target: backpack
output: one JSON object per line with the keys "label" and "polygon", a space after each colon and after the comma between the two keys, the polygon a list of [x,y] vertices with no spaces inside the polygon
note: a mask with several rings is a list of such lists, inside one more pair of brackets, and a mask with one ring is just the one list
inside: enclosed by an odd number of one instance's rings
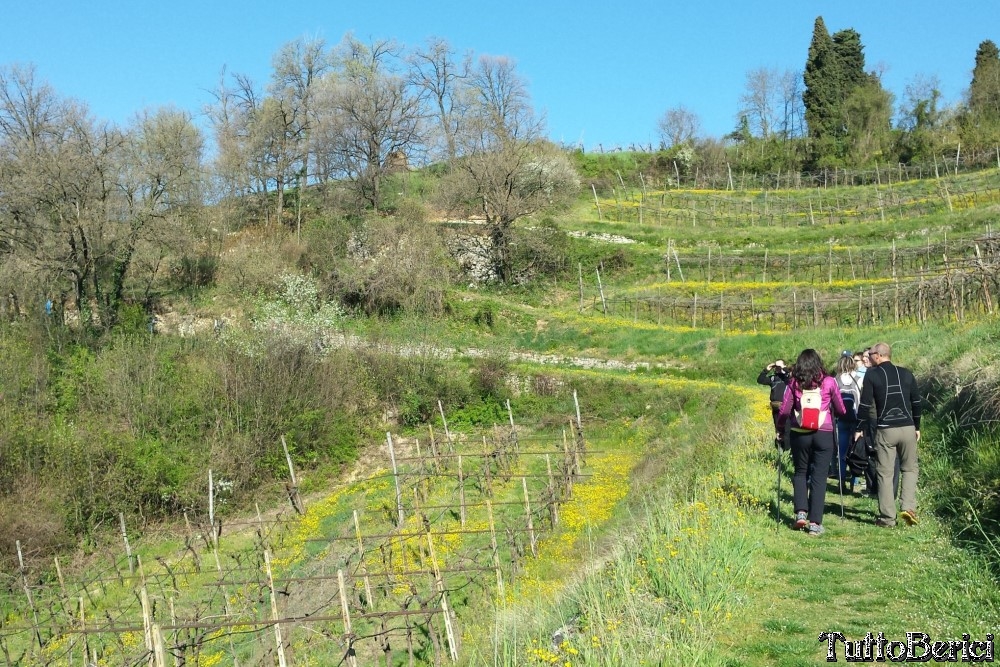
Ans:
{"label": "backpack", "polygon": [[822,399],[820,386],[810,389],[803,389],[802,394],[799,400],[799,410],[796,414],[797,421],[800,428],[807,430],[818,430],[825,424],[828,415],[828,411],[822,409]]}
{"label": "backpack", "polygon": [[852,375],[850,383],[845,384],[841,379],[841,375],[836,375],[836,379],[842,400],[845,406],[846,412],[842,418],[852,422],[856,421],[857,418],[856,391],[859,395],[860,391],[857,381]]}
{"label": "backpack", "polygon": [[772,380],[769,399],[773,409],[779,409],[782,402],[786,388],[786,381],[779,379]]}
{"label": "backpack", "polygon": [[870,439],[866,433],[859,439],[850,443],[846,455],[846,464],[852,476],[859,477],[864,477],[870,465],[870,459],[873,449],[870,445]]}

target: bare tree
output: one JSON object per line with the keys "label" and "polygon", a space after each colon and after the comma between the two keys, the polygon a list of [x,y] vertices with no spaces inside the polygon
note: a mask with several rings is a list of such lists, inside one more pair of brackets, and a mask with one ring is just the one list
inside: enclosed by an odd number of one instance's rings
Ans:
{"label": "bare tree", "polygon": [[491,276],[500,281],[509,282],[515,278],[511,248],[514,221],[550,206],[558,205],[574,195],[579,185],[578,177],[564,154],[540,139],[544,124],[533,110],[524,80],[517,74],[513,60],[503,57],[482,56],[471,78],[477,98],[458,142],[460,156],[457,169],[443,191],[448,205],[469,214],[478,214],[485,220],[489,239],[485,250]]}
{"label": "bare tree", "polygon": [[693,141],[700,131],[700,120],[696,114],[682,105],[678,105],[667,110],[658,121],[658,127],[662,143],[667,147],[679,146]]}
{"label": "bare tree", "polygon": [[802,93],[803,79],[802,71],[786,70],[780,77],[779,81],[781,105],[781,113],[780,128],[782,135],[786,138],[793,138],[805,136],[805,110]]}
{"label": "bare tree", "polygon": [[273,70],[269,91],[272,96],[281,101],[289,116],[291,137],[300,145],[296,151],[300,160],[303,180],[309,180],[310,133],[316,122],[313,100],[319,81],[333,68],[332,57],[323,39],[298,39],[284,45],[273,57]]}
{"label": "bare tree", "polygon": [[740,98],[740,116],[747,118],[750,131],[756,136],[767,139],[778,122],[776,99],[779,89],[779,76],[776,69],[771,68],[757,68],[746,73],[745,91]]}
{"label": "bare tree", "polygon": [[329,113],[322,131],[324,160],[335,174],[342,174],[354,184],[359,198],[378,212],[383,204],[383,181],[391,171],[408,162],[412,153],[420,148],[423,136],[423,109],[420,98],[410,89],[405,79],[392,71],[391,66],[398,62],[399,49],[393,42],[381,41],[366,45],[348,36],[341,46],[339,78],[326,87],[323,103]]}
{"label": "bare tree", "polygon": [[207,110],[217,138],[217,169],[228,185],[228,190],[235,195],[254,193],[262,195],[267,213],[266,194],[273,189],[276,193],[276,215],[280,221],[283,216],[285,187],[294,179],[305,148],[302,138],[304,120],[302,108],[293,97],[286,98],[267,96],[247,75],[237,74],[232,75],[234,87],[227,86],[224,73],[219,88],[214,93],[217,102]]}
{"label": "bare tree", "polygon": [[123,291],[137,251],[143,243],[162,243],[156,226],[173,211],[198,204],[199,192],[201,138],[188,117],[173,110],[143,116],[127,131],[94,122],[83,105],[59,98],[51,88],[36,81],[32,69],[17,68],[0,74],[0,191],[4,194],[0,208],[0,235],[9,251],[5,261],[17,262],[36,276],[47,294],[62,302],[70,293],[84,322],[107,327],[114,324],[123,299]]}
{"label": "bare tree", "polygon": [[445,39],[431,38],[425,49],[414,52],[409,58],[411,83],[427,97],[432,108],[445,143],[445,152],[449,164],[453,164],[457,154],[456,136],[460,129],[459,125],[465,116],[469,105],[468,84],[471,67],[471,54],[466,54],[459,62]]}

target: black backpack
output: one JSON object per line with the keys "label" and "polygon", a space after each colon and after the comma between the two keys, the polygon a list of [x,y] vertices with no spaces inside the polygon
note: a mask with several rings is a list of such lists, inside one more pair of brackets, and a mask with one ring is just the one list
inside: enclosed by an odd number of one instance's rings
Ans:
{"label": "black backpack", "polygon": [[771,380],[770,396],[769,397],[772,407],[778,408],[783,400],[786,387],[786,380],[776,374]]}
{"label": "black backpack", "polygon": [[852,476],[860,477],[864,476],[870,465],[871,461],[871,455],[875,452],[868,434],[864,434],[858,440],[851,442],[846,455],[846,464]]}

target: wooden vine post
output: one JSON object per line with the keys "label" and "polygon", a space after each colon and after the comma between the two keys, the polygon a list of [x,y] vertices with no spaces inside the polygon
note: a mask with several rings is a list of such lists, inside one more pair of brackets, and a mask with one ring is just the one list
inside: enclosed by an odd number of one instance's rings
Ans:
{"label": "wooden vine post", "polygon": [[575,436],[576,452],[578,452],[581,459],[585,459],[586,453],[586,448],[583,431],[580,407],[576,390],[574,390],[573,394],[576,418],[575,429]]}
{"label": "wooden vine post", "polygon": [[433,464],[435,472],[440,472],[441,468],[441,463],[439,458],[432,424],[428,424],[430,446],[433,459]]}
{"label": "wooden vine post", "polygon": [[394,481],[397,510],[397,526],[403,526],[405,519],[402,501],[402,497],[398,471],[392,437],[391,433],[387,432],[387,441]]}
{"label": "wooden vine post", "polygon": [[144,581],[140,590],[140,602],[143,619],[143,629],[144,641],[147,652],[147,665],[150,667],[160,667],[155,661],[155,655],[153,637],[153,627],[151,609],[148,597],[148,593]]}
{"label": "wooden vine post", "polygon": [[530,548],[533,556],[537,557],[537,543],[531,510],[526,478],[522,476],[522,483],[526,521],[529,538]]}
{"label": "wooden vine post", "polygon": [[597,277],[598,287],[599,285],[599,291],[602,303],[602,308],[603,314],[607,315],[607,305],[604,293],[600,275],[600,269],[595,269]]}
{"label": "wooden vine post", "polygon": [[453,624],[443,581],[436,557],[431,531],[427,530],[427,537],[428,549],[437,590],[440,595],[442,614],[443,612],[450,658],[454,662],[458,662],[458,654]]}
{"label": "wooden vine post", "polygon": [[366,599],[366,605],[370,610],[373,606],[372,590],[371,588],[370,579],[365,561],[365,551],[362,539],[357,509],[353,510],[353,519],[358,546],[359,554],[359,563],[362,573]]}
{"label": "wooden vine post", "polygon": [[340,599],[342,616],[345,630],[345,636],[348,646],[346,656],[347,664],[351,667],[356,667],[357,663],[355,650],[353,646],[354,638],[346,592],[345,579],[342,570],[338,569],[337,573],[339,598]]}
{"label": "wooden vine post", "polygon": [[33,627],[39,650],[43,645],[39,627],[39,620],[37,611],[28,581],[26,569],[24,563],[23,554],[20,540],[16,540],[16,547],[22,584],[33,618]]}
{"label": "wooden vine post", "polygon": [[570,453],[566,431],[564,428],[562,433],[563,437],[564,465],[565,476],[564,480],[565,498],[568,499],[572,497],[573,483],[575,473],[573,465],[573,458]]}
{"label": "wooden vine post", "polygon": [[120,524],[120,529],[125,548],[130,574],[134,574],[135,570],[132,552],[128,538],[126,527],[126,524],[123,512],[119,512]]}
{"label": "wooden vine post", "polygon": [[438,399],[438,405],[439,411],[442,421],[449,447],[449,453],[454,453],[454,445],[452,437],[450,432],[448,426],[443,409],[442,403]]}
{"label": "wooden vine post", "polygon": [[279,621],[280,617],[278,612],[271,560],[270,550],[264,550],[264,558],[267,578],[270,595],[271,614],[274,625],[275,641],[279,667],[287,667],[287,664],[284,651],[284,645],[281,632],[281,627]]}
{"label": "wooden vine post", "polygon": [[462,461],[462,455],[458,454],[458,485],[460,508],[460,524],[463,529],[466,524],[466,509],[465,488],[465,484]]}
{"label": "wooden vine post", "polygon": [[505,603],[505,591],[495,527],[494,515],[491,501],[487,498],[485,501],[487,510],[490,535],[490,545],[492,553],[492,557],[497,583],[497,591],[498,597],[501,603]]}
{"label": "wooden vine post", "polygon": [[548,481],[548,486],[549,496],[551,501],[550,506],[550,519],[553,530],[558,523],[559,519],[558,514],[558,507],[556,487],[552,470],[550,455],[546,453],[545,456]]}
{"label": "wooden vine post", "polygon": [[296,512],[300,515],[304,515],[304,506],[299,493],[299,487],[294,469],[293,463],[287,445],[284,435],[281,435],[281,441],[286,460],[290,478],[290,485],[288,489],[289,498]]}
{"label": "wooden vine post", "polygon": [[519,456],[520,451],[516,428],[513,416],[510,400],[506,399],[506,406],[509,419],[510,429],[510,439],[513,446],[513,451],[515,456]]}

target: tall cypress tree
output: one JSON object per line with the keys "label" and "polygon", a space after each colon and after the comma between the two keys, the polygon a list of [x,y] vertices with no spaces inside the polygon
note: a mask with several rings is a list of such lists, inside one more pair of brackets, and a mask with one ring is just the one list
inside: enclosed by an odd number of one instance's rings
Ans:
{"label": "tall cypress tree", "polygon": [[860,34],[853,29],[846,29],[833,34],[832,39],[839,66],[840,84],[842,88],[842,94],[841,99],[846,99],[857,86],[868,83],[867,76],[865,72],[865,59]]}
{"label": "tall cypress tree", "polygon": [[979,46],[976,53],[974,69],[969,91],[969,108],[972,113],[982,118],[991,120],[1000,119],[1000,50],[992,40],[985,40]]}
{"label": "tall cypress tree", "polygon": [[968,92],[966,111],[961,118],[960,132],[964,143],[973,147],[993,148],[1000,144],[1000,50],[992,40],[986,40],[980,43],[976,53],[972,79]]}
{"label": "tall cypress tree", "polygon": [[821,16],[816,18],[803,76],[805,87],[803,94],[803,100],[809,136],[815,140],[830,136],[835,123],[840,95],[839,84],[840,79],[838,59],[834,42],[829,33]]}
{"label": "tall cypress tree", "polygon": [[880,155],[887,138],[890,125],[885,113],[886,103],[891,107],[891,99],[876,76],[865,72],[865,61],[860,34],[853,29],[842,30],[830,36],[821,16],[815,22],[804,74],[805,90],[803,98],[814,163],[831,159],[837,162],[862,162]]}

